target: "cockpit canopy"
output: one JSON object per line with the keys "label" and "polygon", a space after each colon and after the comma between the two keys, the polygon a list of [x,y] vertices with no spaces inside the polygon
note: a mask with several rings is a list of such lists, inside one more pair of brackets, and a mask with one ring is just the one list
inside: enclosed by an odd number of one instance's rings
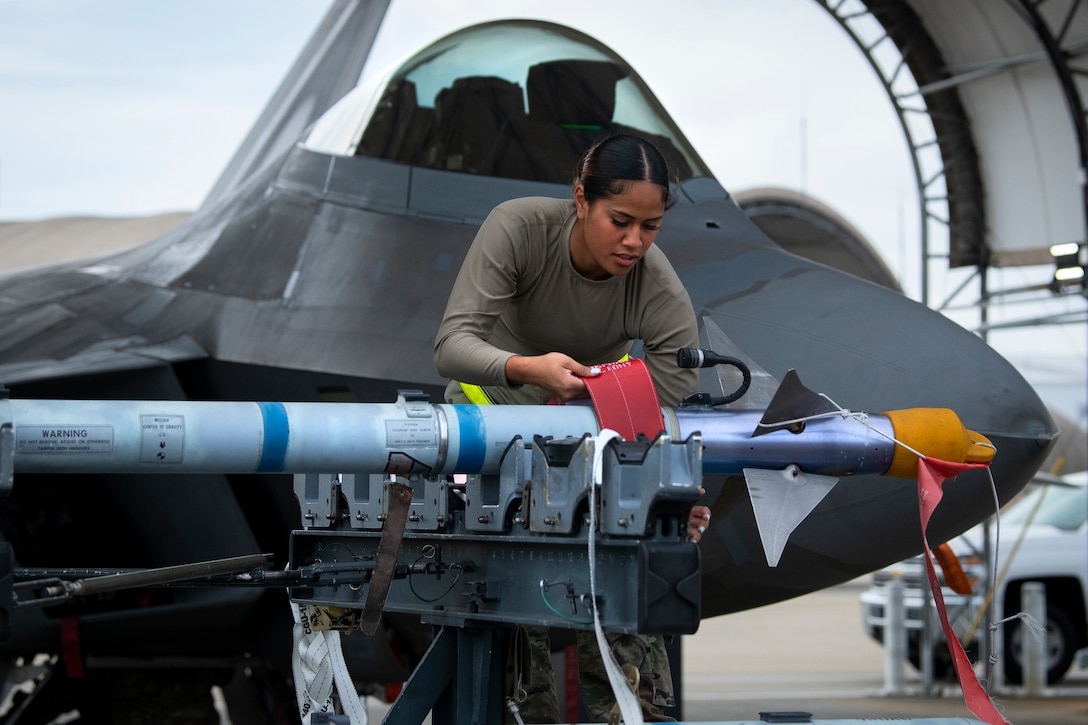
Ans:
{"label": "cockpit canopy", "polygon": [[447,171],[570,184],[578,157],[596,141],[616,133],[632,133],[651,140],[665,156],[678,181],[711,174],[645,84],[623,60],[595,40],[564,26],[539,21],[511,20],[481,24],[453,33],[417,53],[376,89],[358,88],[316,123],[303,146],[328,153],[361,155]]}

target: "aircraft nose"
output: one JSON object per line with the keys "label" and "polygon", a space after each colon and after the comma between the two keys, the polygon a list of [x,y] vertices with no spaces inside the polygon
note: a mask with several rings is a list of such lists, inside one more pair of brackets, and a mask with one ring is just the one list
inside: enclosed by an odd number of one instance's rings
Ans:
{"label": "aircraft nose", "polygon": [[[1041,466],[1059,434],[1057,425],[1035,390],[1012,365],[977,336],[934,311],[892,290],[779,253],[771,256],[750,255],[726,265],[706,264],[683,271],[698,314],[708,314],[738,348],[776,378],[793,367],[813,391],[827,395],[845,409],[873,412],[917,408],[945,408],[955,412],[965,428],[990,441],[996,450],[990,467],[1002,503],[1015,495]],[[974,513],[981,521],[990,511],[974,504]],[[741,269],[750,275],[743,282],[727,279],[738,275]]]}
{"label": "aircraft nose", "polygon": [[[670,238],[665,250],[690,294],[697,317],[710,317],[739,351],[777,380],[794,368],[813,392],[828,396],[838,407],[857,412],[895,411],[916,408],[950,409],[966,429],[991,442],[995,451],[989,467],[965,472],[943,484],[944,495],[928,526],[930,540],[940,544],[995,514],[998,505],[1013,498],[1040,468],[1058,435],[1057,426],[1042,400],[1018,371],[980,338],[936,312],[889,289],[791,255],[755,238],[749,244],[738,225],[733,242],[712,249],[693,235],[691,240]],[[860,474],[843,479],[793,533],[776,567],[768,570],[760,542],[751,525],[752,509],[742,482],[729,478],[706,483],[713,513],[711,528],[700,544],[704,558],[704,617],[748,608],[836,584],[918,554],[921,542],[917,482],[913,479]],[[723,392],[713,369],[702,369],[700,388],[716,395]],[[733,583],[760,580],[766,587],[746,589]],[[973,455],[974,435],[964,441],[967,455]]]}
{"label": "aircraft nose", "polygon": [[[754,326],[745,309],[734,300],[715,309],[710,316],[730,335],[738,347],[774,375],[794,366],[813,390],[827,395],[843,407],[857,412],[917,409],[947,409],[954,412],[970,435],[964,434],[965,460],[988,460],[999,500],[1003,503],[1014,497],[1042,465],[1060,432],[1044,402],[1016,369],[981,339],[927,308],[881,288],[871,285],[851,291],[852,310],[815,309],[824,305],[815,293],[795,309],[795,321],[783,325],[783,317],[760,316],[762,321]],[[960,507],[957,523],[945,521],[950,537],[992,514],[994,505],[988,476],[965,474],[960,478],[976,483],[956,487],[970,493],[953,493],[949,508]],[[932,432],[908,425],[910,437],[924,438]],[[902,468],[904,478],[913,478],[912,465]],[[803,291],[794,291],[794,301],[805,298]],[[985,457],[972,453],[981,446],[986,449]]]}

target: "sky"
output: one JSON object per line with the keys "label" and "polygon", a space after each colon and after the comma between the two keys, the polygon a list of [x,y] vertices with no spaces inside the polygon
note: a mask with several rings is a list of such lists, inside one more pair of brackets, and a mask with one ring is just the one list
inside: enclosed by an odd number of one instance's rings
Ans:
{"label": "sky", "polygon": [[[0,220],[30,220],[69,215],[127,216],[196,209],[330,5],[330,0],[35,0],[0,0]],[[597,38],[627,60],[654,91],[725,188],[734,192],[768,185],[804,192],[836,210],[872,243],[912,298],[921,299],[920,219],[909,150],[893,108],[872,68],[839,24],[813,0],[632,0],[590,3],[572,0],[477,0],[471,4],[437,0],[393,0],[364,73],[365,77],[397,62],[433,40],[468,24],[504,17],[535,17],[569,25]],[[1088,336],[1083,324],[991,333],[987,340],[1013,362],[1044,397],[1084,424]],[[970,271],[931,266],[930,304],[939,305]],[[999,272],[990,287],[1004,289],[1047,281],[1049,270],[1021,268]],[[1048,301],[1044,313],[1084,307],[1084,298]],[[1023,308],[995,309],[993,319],[1017,319],[1035,313]],[[968,328],[978,322],[977,310],[947,313]]]}

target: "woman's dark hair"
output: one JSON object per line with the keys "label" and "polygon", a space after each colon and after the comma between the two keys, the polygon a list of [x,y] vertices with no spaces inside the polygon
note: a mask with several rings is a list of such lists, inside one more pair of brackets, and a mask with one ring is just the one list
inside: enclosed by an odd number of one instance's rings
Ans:
{"label": "woman's dark hair", "polygon": [[659,150],[648,140],[631,135],[619,134],[606,138],[590,147],[578,161],[574,185],[583,185],[585,198],[589,202],[623,193],[630,181],[649,181],[662,187],[665,207],[669,208],[674,203],[670,183],[672,181],[666,160]]}

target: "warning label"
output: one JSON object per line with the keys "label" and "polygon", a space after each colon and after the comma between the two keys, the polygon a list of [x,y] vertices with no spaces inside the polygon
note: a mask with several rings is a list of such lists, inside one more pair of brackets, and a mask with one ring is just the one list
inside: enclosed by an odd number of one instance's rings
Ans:
{"label": "warning label", "polygon": [[386,447],[391,449],[433,447],[437,446],[438,442],[437,427],[433,419],[419,420],[400,420],[386,420]]}
{"label": "warning label", "polygon": [[184,415],[140,415],[141,432],[140,463],[180,463],[183,459],[185,431]]}
{"label": "warning label", "polygon": [[16,429],[16,453],[35,454],[41,453],[54,454],[93,454],[112,453],[114,446],[114,431],[111,425],[66,425],[19,425]]}

